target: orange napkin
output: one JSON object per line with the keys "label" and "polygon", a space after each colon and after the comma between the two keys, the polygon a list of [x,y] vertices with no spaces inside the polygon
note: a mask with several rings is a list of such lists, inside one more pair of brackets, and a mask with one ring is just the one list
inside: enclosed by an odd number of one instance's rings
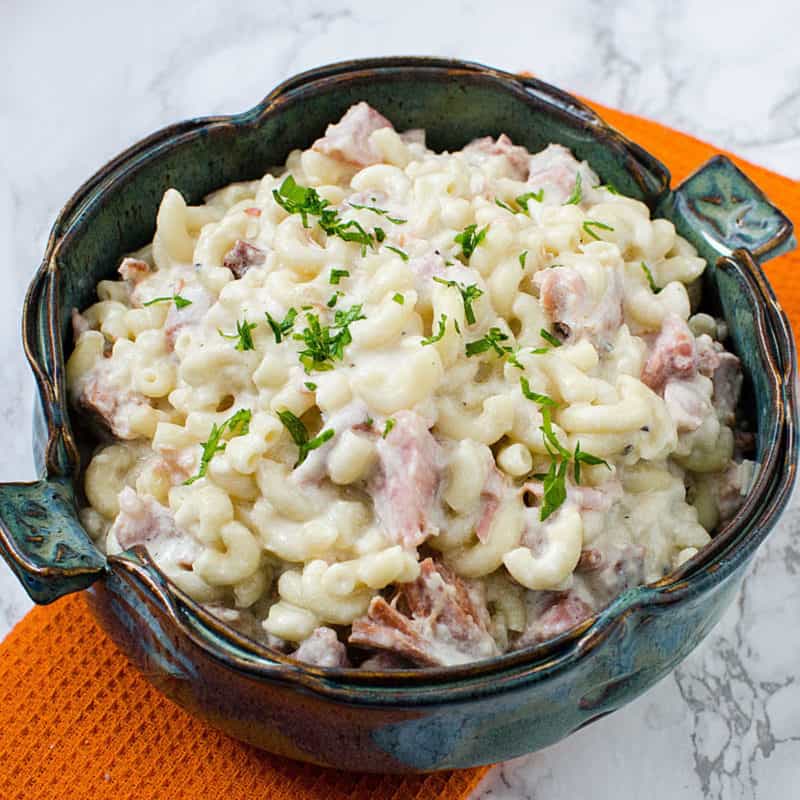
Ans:
{"label": "orange napkin", "polygon": [[[450,800],[467,797],[485,774],[486,768],[408,777],[347,774],[294,762],[263,753],[233,740],[189,716],[155,691],[126,661],[95,624],[80,596],[69,596],[48,607],[35,608],[0,645],[0,797],[4,800],[188,800],[222,797],[226,800],[362,800],[418,800],[438,798]],[[653,122],[594,105],[603,117],[668,165],[676,183],[717,152],[716,148]],[[800,195],[798,183],[731,156],[783,211],[800,227]],[[767,264],[767,273],[796,330],[800,330],[800,291],[796,290],[800,256],[795,252]]]}

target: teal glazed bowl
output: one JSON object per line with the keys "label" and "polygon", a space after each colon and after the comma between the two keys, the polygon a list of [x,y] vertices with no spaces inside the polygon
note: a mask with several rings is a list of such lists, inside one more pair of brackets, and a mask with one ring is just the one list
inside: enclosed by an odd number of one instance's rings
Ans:
{"label": "teal glazed bowl", "polygon": [[[29,289],[23,320],[24,346],[36,378],[40,400],[34,432],[39,481],[0,485],[0,550],[35,602],[47,603],[67,593],[86,589],[89,604],[101,626],[150,682],[184,708],[238,738],[278,754],[338,768],[382,772],[413,772],[472,766],[507,759],[548,745],[632,700],[674,668],[707,634],[733,599],[749,561],[778,521],[794,482],[797,463],[796,357],[791,331],[759,264],[794,245],[791,224],[728,159],[715,157],[674,190],[666,167],[605,123],[579,100],[539,81],[464,62],[425,58],[391,58],[349,62],[306,72],[280,85],[253,109],[238,115],[190,120],[155,133],[111,161],[79,189],[56,219],[42,264]],[[74,497],[90,442],[76,442],[65,393],[64,356],[70,351],[69,311],[92,303],[97,282],[112,275],[122,255],[150,241],[161,193],[174,185],[192,203],[224,184],[259,177],[296,147],[307,147],[353,103],[364,99],[403,128],[426,128],[433,149],[456,149],[478,136],[505,134],[534,151],[553,141],[565,145],[626,194],[643,200],[656,215],[670,219],[707,261],[704,307],[729,321],[733,348],[743,361],[746,379],[742,413],[752,420],[757,440],[757,477],[743,508],[696,557],[657,583],[627,590],[605,609],[572,630],[544,644],[461,667],[374,672],[304,666],[227,627],[166,580],[141,547],[107,558],[97,550],[79,524]]]}

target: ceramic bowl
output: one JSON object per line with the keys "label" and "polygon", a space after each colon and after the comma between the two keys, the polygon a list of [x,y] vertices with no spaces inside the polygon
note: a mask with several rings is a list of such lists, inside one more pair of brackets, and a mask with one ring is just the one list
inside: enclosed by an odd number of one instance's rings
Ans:
{"label": "ceramic bowl", "polygon": [[[190,120],[153,134],[106,165],[77,191],[56,220],[41,267],[30,286],[23,319],[24,345],[38,384],[40,403],[35,422],[35,449],[41,480],[0,485],[0,549],[34,600],[45,604],[66,593],[88,588],[88,601],[100,624],[149,681],[180,705],[236,737],[281,755],[345,769],[396,772],[425,771],[495,762],[543,747],[630,701],[666,674],[699,643],[731,602],[750,559],[777,522],[793,485],[797,460],[794,344],[790,328],[758,264],[793,245],[791,224],[729,160],[718,156],[673,190],[667,168],[609,126],[579,100],[537,80],[463,62],[422,58],[396,58],[349,62],[310,71],[282,84],[251,110],[238,115]],[[504,132],[533,151],[559,141],[590,162],[602,178],[670,220],[707,260],[704,307],[726,318],[746,374],[743,409],[757,429],[757,479],[742,509],[692,561],[657,583],[624,591],[610,606],[566,634],[541,645],[466,666],[381,673],[302,666],[229,629],[164,579],[141,548],[106,559],[79,526],[74,495],[90,442],[76,443],[65,393],[64,356],[70,351],[69,311],[92,303],[97,282],[112,275],[121,256],[151,240],[162,192],[174,185],[192,202],[226,183],[259,177],[271,166],[283,162],[291,148],[308,146],[353,103],[364,99],[392,119],[398,128],[426,128],[430,147],[456,149],[476,137]]]}

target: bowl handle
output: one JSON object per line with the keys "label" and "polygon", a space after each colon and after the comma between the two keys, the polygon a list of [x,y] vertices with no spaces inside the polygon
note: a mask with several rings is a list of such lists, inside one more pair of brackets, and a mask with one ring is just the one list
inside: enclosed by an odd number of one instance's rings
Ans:
{"label": "bowl handle", "polygon": [[28,483],[0,483],[0,552],[35,603],[46,604],[65,594],[84,589],[104,574],[106,567],[105,557],[97,550],[79,523],[70,480],[62,477]]}
{"label": "bowl handle", "polygon": [[52,328],[46,338],[42,333],[41,315],[45,314],[55,291],[55,271],[44,265],[33,283],[26,299],[23,331],[26,353],[38,385],[40,406],[44,414],[45,430],[36,430],[46,438],[43,450],[44,462],[37,465],[45,477],[33,483],[0,483],[0,552],[33,600],[38,603],[48,603],[65,594],[85,588],[104,574],[106,569],[106,559],[94,546],[78,520],[71,480],[79,460],[71,436],[67,433],[62,413],[63,377],[56,352],[60,339]]}
{"label": "bowl handle", "polygon": [[791,250],[796,246],[792,223],[732,161],[723,155],[717,155],[704,164],[664,198],[656,213],[673,221],[680,233],[696,245],[709,245],[721,255],[728,256],[740,248],[748,250],[759,263]]}

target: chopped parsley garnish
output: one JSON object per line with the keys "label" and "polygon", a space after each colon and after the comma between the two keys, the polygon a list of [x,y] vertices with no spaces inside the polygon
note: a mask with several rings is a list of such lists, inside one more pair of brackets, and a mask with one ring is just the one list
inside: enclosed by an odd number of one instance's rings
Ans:
{"label": "chopped parsley garnish", "polygon": [[348,270],[338,269],[332,269],[330,274],[329,283],[332,285],[339,285],[341,278],[350,276],[350,272]]}
{"label": "chopped parsley garnish", "polygon": [[569,461],[564,460],[559,464],[553,459],[543,481],[543,490],[542,504],[540,508],[540,520],[544,521],[566,501],[566,475]]}
{"label": "chopped parsley garnish", "polygon": [[385,440],[395,425],[396,423],[394,418],[388,418],[385,422],[384,430],[381,437]]}
{"label": "chopped parsley garnish", "polygon": [[349,325],[354,321],[365,318],[361,313],[362,305],[352,306],[348,311],[337,310],[334,319],[334,324],[330,326],[322,326],[317,315],[309,313],[306,314],[307,327],[300,333],[295,333],[293,338],[304,343],[305,347],[299,351],[299,358],[307,374],[313,369],[323,371],[332,369],[334,360],[342,360],[344,347],[352,341],[349,329]]}
{"label": "chopped parsley garnish", "polygon": [[572,455],[558,440],[552,427],[552,406],[545,405],[540,407],[543,423],[540,429],[543,434],[545,446],[552,457],[558,454],[565,459],[569,459]]}
{"label": "chopped parsley garnish", "polygon": [[562,342],[549,332],[546,329],[542,328],[539,333],[540,333],[540,337],[546,341],[554,347],[558,347],[562,345]]}
{"label": "chopped parsley garnish", "polygon": [[249,432],[249,426],[252,414],[249,409],[241,409],[219,425],[213,424],[207,441],[200,444],[203,450],[199,467],[197,474],[184,481],[184,485],[189,485],[202,478],[207,474],[209,464],[214,455],[225,450],[227,442],[220,440],[226,429],[230,437],[245,435]]}
{"label": "chopped parsley garnish", "polygon": [[299,186],[291,175],[284,180],[279,189],[272,191],[274,200],[290,214],[300,213],[304,227],[309,228],[308,216],[317,216],[319,226],[326,234],[337,236],[345,241],[361,243],[363,256],[366,252],[366,246],[373,246],[373,236],[365,230],[357,220],[342,221],[337,211],[330,207],[329,201],[321,198],[315,188]]}
{"label": "chopped parsley garnish", "polygon": [[518,259],[521,267],[524,271],[525,268],[528,251],[526,250],[519,254]]}
{"label": "chopped parsley garnish", "polygon": [[540,203],[543,202],[544,194],[544,189],[542,188],[537,192],[528,192],[518,196],[515,199],[516,203],[521,207],[526,214],[529,214],[529,210],[528,206],[530,199]]}
{"label": "chopped parsley garnish", "polygon": [[249,323],[245,320],[236,322],[236,333],[227,334],[218,328],[218,333],[225,338],[238,340],[235,349],[241,351],[255,350],[255,346],[252,337],[251,331],[257,327],[257,323]]}
{"label": "chopped parsley garnish", "polygon": [[460,284],[453,280],[446,280],[435,276],[433,280],[445,286],[457,289],[461,295],[464,307],[466,320],[469,325],[475,324],[476,320],[472,303],[483,295],[483,291],[475,284],[466,285]]}
{"label": "chopped parsley garnish", "polygon": [[374,229],[374,234],[376,241],[380,243],[384,241],[386,237],[385,231],[381,228],[376,226]]}
{"label": "chopped parsley garnish", "polygon": [[439,320],[437,333],[422,339],[421,343],[423,346],[432,344],[441,340],[444,335],[447,318],[446,314],[442,314]]}
{"label": "chopped parsley garnish", "polygon": [[544,521],[563,504],[566,498],[566,477],[570,461],[572,460],[575,482],[579,486],[581,479],[581,464],[597,465],[602,464],[611,469],[610,465],[605,460],[581,450],[579,441],[573,454],[560,443],[552,427],[552,411],[558,404],[549,396],[532,391],[526,377],[520,376],[521,389],[524,396],[538,405],[542,418],[541,429],[545,446],[552,460],[547,473],[533,476],[544,482],[544,491],[540,513],[540,520]]}
{"label": "chopped parsley garnish", "polygon": [[501,344],[503,342],[508,340],[508,335],[502,332],[500,328],[496,327],[492,327],[483,337],[477,340],[467,343],[466,348],[466,356],[471,357],[492,350],[501,357],[505,357],[507,353],[512,352],[512,348]]}
{"label": "chopped parsley garnish", "polygon": [[528,380],[524,376],[520,376],[520,383],[522,392],[525,397],[541,406],[549,406],[553,407],[558,404],[553,399],[546,395],[535,392],[531,390]]}
{"label": "chopped parsley garnish", "polygon": [[363,205],[354,203],[348,201],[348,203],[352,208],[364,210],[368,210],[376,214],[385,217],[390,222],[396,224],[405,224],[407,220],[390,216],[387,210],[378,208],[374,206]]}
{"label": "chopped parsley garnish", "polygon": [[145,307],[155,304],[165,302],[173,302],[178,310],[182,309],[192,304],[192,301],[176,294],[177,295],[157,297],[142,304]]}
{"label": "chopped parsley garnish", "polygon": [[402,305],[404,305],[404,295],[403,295],[399,293],[395,293],[392,298],[395,303]]}
{"label": "chopped parsley garnish", "polygon": [[540,348],[536,348],[531,350],[531,353],[535,355],[545,354],[549,352],[551,348],[547,347],[542,347]]}
{"label": "chopped parsley garnish", "polygon": [[279,322],[272,317],[267,311],[265,315],[268,323],[273,332],[276,343],[280,343],[284,337],[290,333],[297,315],[296,308],[290,307],[283,320]]}
{"label": "chopped parsley garnish", "polygon": [[321,216],[329,205],[328,201],[321,198],[315,189],[300,186],[295,181],[290,174],[282,183],[279,189],[273,189],[273,199],[289,214],[300,213],[304,227],[309,228],[308,215]]}
{"label": "chopped parsley garnish", "polygon": [[582,177],[579,171],[576,174],[575,183],[572,194],[565,203],[565,205],[575,204],[576,205],[580,204],[582,200]]}
{"label": "chopped parsley garnish", "polygon": [[477,224],[471,224],[454,237],[454,242],[461,245],[463,257],[468,260],[476,249],[484,240],[489,227],[488,225],[477,232]]}
{"label": "chopped parsley garnish", "polygon": [[611,468],[607,461],[603,459],[585,452],[580,449],[580,443],[578,440],[574,455],[574,475],[576,484],[580,484],[581,478],[581,464],[584,463],[590,465],[604,465],[610,470]]}
{"label": "chopped parsley garnish", "polygon": [[336,304],[338,302],[338,298],[343,294],[337,290],[329,299],[326,304],[328,308],[333,308]]}
{"label": "chopped parsley garnish", "polygon": [[598,184],[593,188],[598,189],[604,189],[610,193],[616,195],[620,195],[619,191],[612,183],[608,182],[604,184]]}
{"label": "chopped parsley garnish", "polygon": [[656,284],[651,271],[647,266],[645,262],[641,262],[641,267],[644,272],[651,290],[654,294],[658,294],[662,289],[662,287],[658,287]]}
{"label": "chopped parsley garnish", "polygon": [[604,230],[613,231],[613,227],[599,221],[593,220],[586,220],[582,226],[585,232],[596,240],[600,240],[602,238],[591,229],[596,227],[596,228]]}
{"label": "chopped parsley garnish", "polygon": [[309,391],[316,391],[317,388],[317,384],[312,382],[305,382],[304,385]]}
{"label": "chopped parsley garnish", "polygon": [[401,259],[405,262],[409,261],[409,257],[407,253],[400,249],[390,245],[384,245],[387,249],[395,253],[401,257]]}
{"label": "chopped parsley garnish", "polygon": [[278,411],[277,415],[299,449],[298,458],[294,465],[295,469],[304,462],[310,452],[318,448],[333,437],[335,432],[331,429],[325,430],[315,437],[310,439],[306,428],[302,421],[289,410]]}

